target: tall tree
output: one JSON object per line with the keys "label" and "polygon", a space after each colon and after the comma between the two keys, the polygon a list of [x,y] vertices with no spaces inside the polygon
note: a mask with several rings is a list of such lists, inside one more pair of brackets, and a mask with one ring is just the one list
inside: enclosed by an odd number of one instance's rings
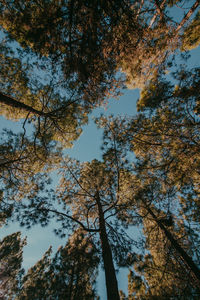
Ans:
{"label": "tall tree", "polygon": [[53,257],[51,257],[51,248],[45,253],[42,259],[38,261],[35,265],[28,270],[21,280],[20,288],[16,294],[16,299],[69,299],[74,300],[78,298],[85,299],[96,299],[95,285],[98,263],[98,257],[96,253],[96,250],[91,237],[84,234],[81,228],[79,228],[69,238],[65,246],[59,248]]}
{"label": "tall tree", "polygon": [[23,273],[22,264],[22,256],[23,248],[26,243],[26,240],[21,240],[21,232],[17,232],[7,236],[0,241],[0,295],[1,299],[13,299],[12,296],[17,292],[21,277]]}
{"label": "tall tree", "polygon": [[[122,183],[120,176],[120,165],[116,166],[116,160],[112,161],[108,159],[104,162],[95,160],[90,163],[80,163],[67,158],[61,162],[61,183],[59,187],[57,197],[51,193],[48,195],[34,198],[30,203],[18,203],[24,208],[24,212],[18,218],[24,225],[29,226],[35,223],[39,222],[43,225],[47,225],[53,216],[62,224],[60,228],[56,229],[56,233],[63,237],[66,235],[70,227],[70,223],[72,223],[72,230],[81,226],[85,233],[96,234],[96,245],[101,254],[105,272],[107,293],[108,299],[119,299],[118,285],[115,272],[114,259],[119,266],[125,266],[127,262],[127,256],[131,249],[131,241],[121,226],[128,225],[124,214],[126,209],[122,210],[123,206],[120,196],[119,190]],[[56,207],[55,202],[56,197],[61,206]],[[118,214],[124,216],[120,221],[117,219]]]}
{"label": "tall tree", "polygon": [[[192,246],[189,241],[187,233],[183,229],[183,224],[179,223],[175,224],[175,218],[172,223],[163,212],[155,210],[152,207],[150,208],[151,214],[146,215],[146,209],[143,210],[144,230],[146,238],[146,248],[150,253],[146,254],[142,259],[141,255],[135,265],[135,271],[131,271],[129,275],[129,287],[130,299],[139,299],[140,297],[144,297],[144,299],[167,299],[170,297],[174,297],[174,299],[180,299],[184,294],[184,299],[197,299],[200,293],[200,285],[198,280],[189,266],[177,250],[177,244],[180,250],[186,253],[184,248],[192,252]],[[172,236],[176,234],[176,239]],[[199,275],[200,273],[197,267],[198,273]]]}
{"label": "tall tree", "polygon": [[22,240],[19,232],[14,233],[1,240],[0,247],[0,256],[1,260],[0,269],[0,295],[1,299],[67,299],[75,299],[79,298],[84,299],[96,299],[95,283],[96,279],[98,263],[98,258],[95,247],[92,240],[92,237],[84,235],[82,229],[79,228],[72,234],[64,247],[60,247],[53,257],[51,254],[51,246],[41,259],[25,273],[24,269],[22,269],[22,260],[23,248],[26,243],[26,239]]}
{"label": "tall tree", "polygon": [[178,82],[175,86],[163,80],[158,81],[157,90],[152,83],[139,100],[139,107],[144,108],[144,114],[141,114],[137,121],[133,121],[134,134],[129,136],[130,140],[132,139],[132,148],[139,159],[138,165],[141,173],[148,172],[149,177],[156,174],[157,178],[162,178],[165,183],[174,187],[176,190],[179,200],[185,208],[190,206],[190,215],[194,220],[198,221],[199,201],[199,99],[198,95],[199,91],[199,67],[190,71],[182,70],[173,75]]}
{"label": "tall tree", "polygon": [[[190,189],[186,190],[185,186],[176,180],[176,183],[168,177],[170,170],[168,165],[161,164],[158,158],[161,154],[163,139],[159,144],[157,140],[159,136],[156,132],[161,129],[154,125],[156,129],[149,134],[151,127],[151,122],[145,114],[144,119],[140,115],[138,124],[130,118],[131,128],[127,126],[128,122],[122,119],[112,119],[111,123],[111,127],[106,119],[102,119],[102,124],[107,127],[106,134],[106,143],[108,144],[114,134],[115,138],[116,151],[112,153],[116,155],[121,148],[127,156],[126,142],[129,150],[130,142],[137,151],[137,159],[135,166],[131,165],[127,168],[126,179],[121,187],[121,193],[123,196],[123,201],[127,212],[133,209],[144,222],[148,220],[153,223],[154,228],[157,228],[160,233],[151,228],[148,235],[152,241],[150,247],[156,246],[157,237],[160,237],[160,245],[165,248],[165,242],[167,242],[168,246],[173,252],[176,258],[182,266],[180,271],[180,275],[185,267],[185,273],[190,274],[191,278],[190,284],[186,283],[188,286],[188,296],[197,286],[197,294],[200,283],[199,255],[197,243],[199,243],[198,234],[196,236],[194,225],[192,227],[184,221],[182,216],[180,200],[180,193],[191,195],[192,191]],[[147,291],[140,278],[132,276],[134,292],[138,284],[145,294]],[[178,223],[172,232],[172,227],[174,224],[171,212],[175,206],[176,209],[174,218],[178,220]],[[186,279],[177,289],[179,289],[179,295],[183,291]],[[168,139],[165,144],[172,149],[173,145],[170,144]],[[157,152],[151,152],[151,147],[158,148]],[[162,172],[165,166],[168,167],[168,173]],[[187,214],[187,221],[191,220],[190,214]],[[155,204],[156,213],[151,206]],[[151,138],[156,140],[156,142],[152,143]],[[138,136],[138,132],[142,132],[142,135]],[[188,212],[186,206],[184,212]],[[159,266],[159,258],[156,265]],[[173,290],[173,279],[171,282]],[[177,155],[177,159],[182,159]],[[140,214],[141,209],[144,212]],[[170,261],[170,255],[167,260]],[[130,216],[128,221],[131,222]],[[153,113],[152,117],[156,117]],[[141,122],[145,120],[145,124]],[[160,209],[164,209],[163,213]],[[184,133],[188,132],[185,129]],[[151,167],[151,162],[154,163]],[[196,244],[194,241],[196,238]],[[167,284],[170,284],[170,280]]]}

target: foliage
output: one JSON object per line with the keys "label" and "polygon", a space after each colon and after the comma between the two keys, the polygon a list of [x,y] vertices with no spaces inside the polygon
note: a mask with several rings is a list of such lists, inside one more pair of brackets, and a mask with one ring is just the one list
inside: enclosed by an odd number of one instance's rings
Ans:
{"label": "foliage", "polygon": [[19,284],[24,271],[21,267],[22,263],[22,254],[23,248],[26,243],[26,240],[21,240],[21,234],[19,231],[8,236],[1,240],[0,245],[0,296],[4,299],[13,299],[12,295],[16,293],[18,289]]}
{"label": "foliage", "polygon": [[110,93],[114,85],[112,81],[114,62],[111,56],[106,56],[105,49],[110,41],[112,33],[111,25],[117,20],[118,14],[117,10],[120,9],[120,1],[103,6],[98,4],[98,1],[78,1],[51,1],[47,2],[41,1],[29,1],[25,3],[21,1],[14,2],[2,1],[1,10],[1,24],[8,32],[11,37],[15,39],[24,47],[30,47],[33,51],[46,58],[47,62],[53,65],[53,68],[58,69],[62,79],[67,81],[72,89],[77,89],[79,94],[88,104],[101,102],[107,93]]}
{"label": "foliage", "polygon": [[[108,3],[103,1],[83,1],[79,0],[45,1],[8,1],[2,0],[0,23],[11,39],[15,39],[23,48],[37,54],[55,67],[59,65],[60,75],[66,79],[72,88],[76,88],[86,101],[95,103],[102,100],[116,85],[116,72],[120,69],[127,74],[127,84],[131,87],[143,87],[146,82],[166,67],[167,58],[180,46],[178,35],[183,26],[198,6],[198,1],[193,5],[189,6],[189,10],[179,24],[171,17],[168,10],[173,8],[179,1],[139,1],[112,1]],[[190,27],[197,27],[194,21]]]}
{"label": "foliage", "polygon": [[96,278],[98,262],[98,259],[94,245],[91,238],[84,235],[81,229],[79,229],[73,233],[64,247],[60,247],[52,259],[51,256],[51,248],[45,253],[42,259],[37,262],[34,266],[29,269],[22,279],[20,288],[15,299],[63,299],[65,298],[74,300],[78,298],[85,299],[95,299],[95,291],[94,286]]}
{"label": "foliage", "polygon": [[21,240],[20,232],[17,232],[5,237],[1,242],[0,249],[1,262],[0,275],[0,292],[3,299],[27,299],[63,299],[66,297],[70,299],[77,299],[77,297],[81,297],[83,299],[96,299],[95,282],[97,273],[98,259],[94,245],[91,237],[85,237],[81,229],[79,229],[73,233],[64,247],[60,247],[52,259],[51,254],[51,248],[48,249],[41,260],[40,260],[24,274],[24,271],[21,266],[22,262],[22,258],[23,248],[26,243],[26,240]]}
{"label": "foliage", "polygon": [[[193,276],[189,267],[183,260],[168,239],[165,234],[156,224],[148,214],[143,218],[144,222],[144,233],[146,237],[146,249],[150,252],[145,255],[138,256],[136,263],[134,265],[134,271],[130,271],[129,278],[129,299],[139,299],[142,297],[145,299],[168,299],[169,297],[173,299],[197,299],[199,292],[198,284]],[[187,238],[189,233],[184,232],[184,227],[179,220],[175,225],[175,217],[174,219],[174,224],[169,227],[168,228],[182,246],[186,249],[191,252],[194,246]],[[157,216],[157,220],[162,220],[161,215],[160,217],[161,212],[154,209],[154,212]]]}
{"label": "foliage", "polygon": [[198,12],[195,17],[190,24],[186,29],[183,34],[182,39],[182,47],[181,45],[182,50],[191,50],[199,46],[200,40],[199,41],[200,23],[200,13]]}
{"label": "foliage", "polygon": [[[55,233],[62,238],[69,236],[66,245],[60,248],[52,258],[51,247],[42,257],[23,277],[22,260],[22,250],[25,240],[20,240],[20,233],[12,234],[1,241],[0,250],[2,264],[1,277],[2,292],[7,299],[84,299],[97,299],[95,288],[98,263],[102,261],[105,272],[108,299],[127,299],[126,295],[118,290],[116,268],[132,267],[129,276],[129,299],[195,299],[199,293],[200,272],[199,247],[199,171],[200,161],[199,156],[200,68],[188,70],[183,65],[167,75],[174,62],[173,54],[196,47],[198,43],[197,31],[199,24],[199,13],[192,19],[192,15],[200,5],[198,0],[190,4],[182,20],[178,23],[169,13],[182,1],[124,1],[42,0],[16,1],[0,0],[0,21],[3,39],[0,45],[1,66],[0,71],[0,95],[1,115],[10,120],[20,122],[22,131],[16,134],[8,130],[3,129],[0,144],[0,225],[6,224],[11,219],[28,228],[38,223],[42,226],[46,226],[55,219]],[[103,128],[102,159],[83,163],[62,155],[64,148],[69,147],[79,136],[93,109],[102,104],[112,95],[119,96],[119,90],[126,81],[127,86],[141,88],[137,116],[128,118],[102,117],[96,120],[97,126]],[[49,188],[52,173],[61,180],[56,188]],[[134,233],[132,239],[126,232],[131,229]],[[5,277],[7,265],[10,272]]]}
{"label": "foliage", "polygon": [[87,116],[93,106],[83,100],[78,92],[74,90],[70,90],[66,83],[61,81],[58,75],[53,76],[51,69],[40,60],[35,60],[25,56],[21,59],[5,42],[2,42],[1,49],[1,58],[0,87],[1,91],[0,96],[1,110],[1,114],[8,119],[16,121],[23,120],[22,125],[24,136],[31,129],[35,145],[39,144],[48,150],[48,147],[55,144],[52,140],[62,142],[66,147],[70,147],[73,140],[77,139],[81,132],[81,126],[87,122]]}

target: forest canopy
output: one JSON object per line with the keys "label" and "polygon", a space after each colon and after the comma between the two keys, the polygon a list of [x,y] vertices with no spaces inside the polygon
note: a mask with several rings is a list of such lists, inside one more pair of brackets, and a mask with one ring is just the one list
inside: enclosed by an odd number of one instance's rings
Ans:
{"label": "forest canopy", "polygon": [[[0,221],[2,229],[13,222],[21,227],[21,232],[17,231],[1,238],[0,243],[0,299],[71,299],[102,299],[102,292],[98,290],[99,266],[104,268],[107,300],[158,299],[199,299],[200,295],[200,127],[200,66],[190,64],[190,59],[199,48],[200,24],[199,0],[125,0],[121,1],[87,0],[0,0],[0,24],[1,28],[0,55],[0,112],[2,127],[0,141]],[[123,94],[136,88],[140,91],[136,115],[133,108],[128,117],[118,110],[118,116],[102,114],[95,119],[96,127],[103,133],[100,154],[94,153],[97,158],[86,161],[66,155],[68,148],[72,147],[83,131],[87,131],[87,125],[96,108],[108,106],[111,97],[118,98],[123,102]],[[50,244],[41,258],[26,270],[23,264],[23,250],[27,242],[22,233],[28,234],[35,225],[42,227],[52,228],[63,244],[54,252]],[[118,288],[118,271],[128,270],[127,286],[123,291]],[[15,121],[19,129],[15,130]]]}

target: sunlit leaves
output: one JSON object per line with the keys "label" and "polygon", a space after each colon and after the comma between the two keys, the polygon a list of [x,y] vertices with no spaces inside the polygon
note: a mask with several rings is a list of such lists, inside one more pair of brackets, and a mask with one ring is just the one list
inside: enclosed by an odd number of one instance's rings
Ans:
{"label": "sunlit leaves", "polygon": [[199,46],[200,40],[199,41],[200,23],[200,13],[198,12],[195,17],[189,25],[185,30],[182,37],[182,49],[183,51],[188,50],[190,50]]}

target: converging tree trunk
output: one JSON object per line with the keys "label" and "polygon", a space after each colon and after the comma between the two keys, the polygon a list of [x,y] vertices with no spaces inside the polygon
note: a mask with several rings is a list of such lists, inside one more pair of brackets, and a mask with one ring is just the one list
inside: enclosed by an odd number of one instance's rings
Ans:
{"label": "converging tree trunk", "polygon": [[99,230],[101,244],[102,248],[102,255],[104,264],[105,272],[106,283],[107,295],[107,299],[110,300],[120,300],[119,296],[117,279],[116,276],[113,261],[111,248],[109,243],[107,234],[106,229],[104,215],[99,195],[98,191],[95,198],[97,203],[98,208],[99,220],[99,226],[100,232]]}
{"label": "converging tree trunk", "polygon": [[6,105],[11,107],[20,109],[25,111],[31,113],[41,116],[45,116],[47,114],[43,113],[45,112],[39,111],[28,105],[14,99],[9,96],[5,95],[1,93],[0,94],[0,103],[6,104]]}
{"label": "converging tree trunk", "polygon": [[196,0],[196,1],[184,17],[176,29],[176,32],[175,30],[176,35],[178,34],[181,29],[189,19],[191,16],[193,14],[200,4],[200,0]]}
{"label": "converging tree trunk", "polygon": [[145,207],[150,215],[152,216],[154,220],[162,231],[164,232],[167,238],[170,242],[171,244],[177,252],[181,257],[187,266],[188,266],[192,273],[195,279],[195,280],[198,284],[199,287],[200,285],[200,271],[199,269],[193,261],[192,259],[179,244],[174,238],[170,231],[164,226],[160,220],[158,220],[158,219],[149,206],[144,203],[144,200],[143,202],[145,205]]}

